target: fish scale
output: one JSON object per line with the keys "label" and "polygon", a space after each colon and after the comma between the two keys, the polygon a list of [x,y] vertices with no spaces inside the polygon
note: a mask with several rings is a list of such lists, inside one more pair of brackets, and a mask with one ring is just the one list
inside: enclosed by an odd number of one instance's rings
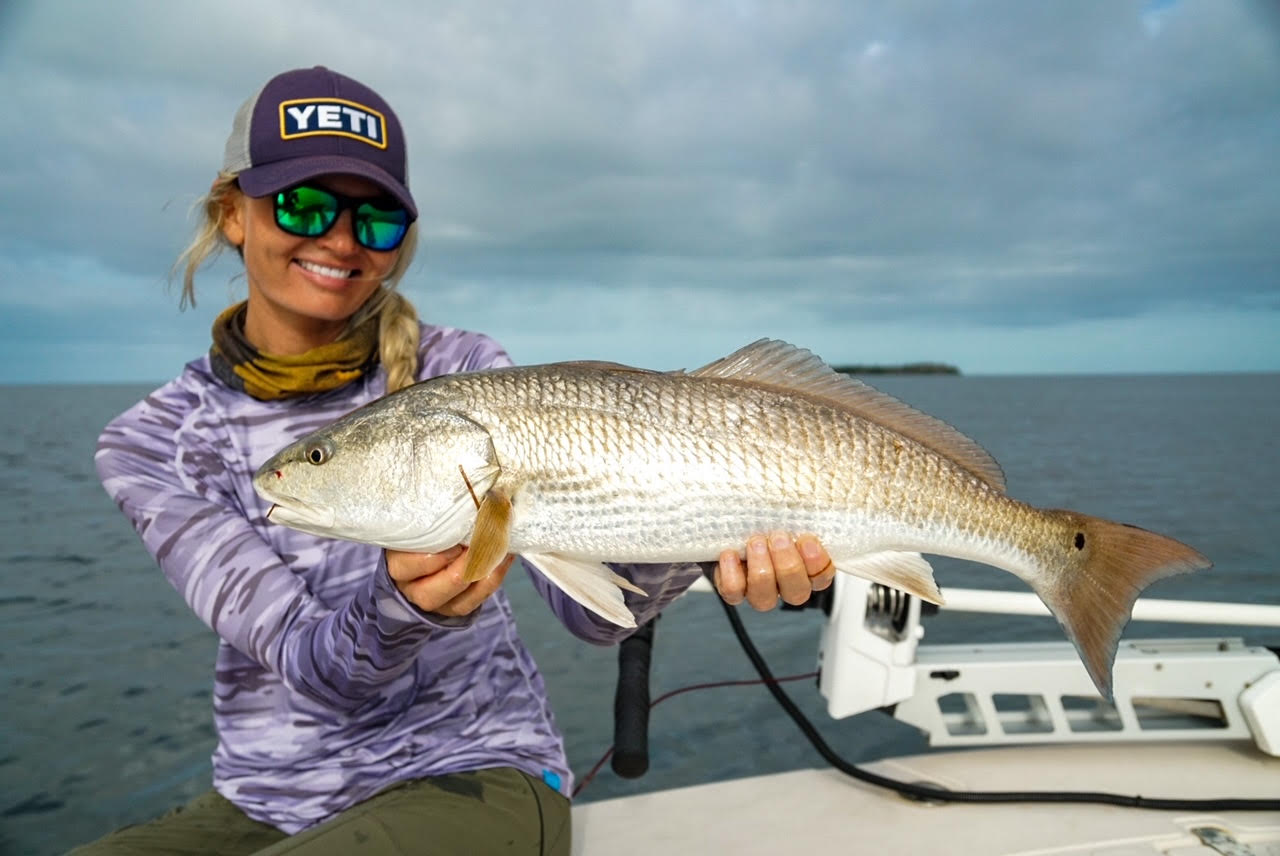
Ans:
{"label": "fish scale", "polygon": [[991,456],[957,430],[853,379],[840,376],[813,354],[782,342],[762,340],[695,371],[661,373],[602,363],[569,363],[497,369],[438,378],[403,389],[303,438],[278,453],[254,476],[255,489],[274,504],[268,518],[306,531],[406,550],[438,552],[460,542],[470,546],[465,579],[474,580],[493,569],[508,551],[517,552],[578,602],[613,622],[633,626],[620,589],[635,586],[604,564],[710,561],[727,549],[742,554],[749,535],[778,530],[816,534],[838,568],[939,603],[942,597],[922,552],[978,561],[1012,572],[1032,587],[1062,624],[1102,694],[1108,694],[1114,651],[1138,593],[1156,579],[1211,566],[1206,557],[1169,537],[1073,511],[1035,508],[1005,495],[1003,474]]}
{"label": "fish scale", "polygon": [[[794,396],[771,396],[729,381],[709,383],[687,376],[632,372],[620,376],[576,377],[557,367],[528,371],[519,384],[499,373],[464,376],[438,384],[430,393],[436,404],[464,413],[489,429],[504,471],[496,486],[510,490],[516,510],[511,536],[513,549],[559,546],[563,552],[582,555],[606,554],[631,563],[711,559],[765,527],[819,533],[830,551],[856,554],[887,549],[921,549],[949,536],[978,560],[1005,549],[992,520],[1014,525],[1023,506],[992,490],[936,454],[856,416]],[[971,509],[979,504],[1010,506],[1002,511]],[[621,530],[655,535],[639,540]],[[537,508],[523,515],[521,505]]]}

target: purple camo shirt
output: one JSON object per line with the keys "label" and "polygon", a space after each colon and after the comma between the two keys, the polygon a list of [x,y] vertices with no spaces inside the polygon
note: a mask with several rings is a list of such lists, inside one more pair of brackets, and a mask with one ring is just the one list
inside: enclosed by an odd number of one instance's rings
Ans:
{"label": "purple camo shirt", "polygon": [[[310,535],[265,521],[266,505],[251,487],[252,474],[280,447],[385,393],[385,372],[381,369],[338,390],[302,399],[260,402],[217,381],[205,356],[188,364],[182,374],[112,421],[99,438],[95,462],[104,487],[125,513],[169,580],[199,617],[221,637],[215,665],[214,717],[219,741],[213,756],[214,787],[251,817],[292,833],[314,825],[397,781],[504,765],[558,781],[563,794],[571,793],[572,777],[539,671],[519,638],[508,600],[500,589],[466,620],[427,615],[406,601],[390,580],[380,548]],[[423,324],[420,378],[512,364],[500,345],[484,335]],[[657,613],[698,577],[697,565],[624,565],[615,567],[651,594],[646,598],[625,594],[640,623]],[[533,583],[570,633],[596,644],[614,644],[628,633],[581,608],[532,570]]]}

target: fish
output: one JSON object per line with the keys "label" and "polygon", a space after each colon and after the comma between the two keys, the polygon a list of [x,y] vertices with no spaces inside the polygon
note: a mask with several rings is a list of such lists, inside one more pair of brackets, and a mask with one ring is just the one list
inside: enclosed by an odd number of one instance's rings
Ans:
{"label": "fish", "polygon": [[1074,644],[1096,688],[1110,699],[1115,650],[1139,592],[1158,579],[1211,567],[1211,561],[1190,546],[1155,532],[1070,510],[1038,508],[1009,497],[1002,468],[979,444],[948,424],[833,368],[807,349],[764,338],[696,370],[657,371],[596,360],[501,368],[439,376],[389,394],[286,446],[262,465],[252,480],[271,521],[311,533],[408,551],[436,552],[467,543],[466,580],[482,579],[509,553],[516,553],[584,607],[624,628],[636,625],[622,591],[642,592],[609,564],[716,561],[725,549],[743,553],[749,535],[776,530],[817,535],[837,568],[935,603],[945,603],[924,553],[981,562],[1012,573],[1038,594]]}

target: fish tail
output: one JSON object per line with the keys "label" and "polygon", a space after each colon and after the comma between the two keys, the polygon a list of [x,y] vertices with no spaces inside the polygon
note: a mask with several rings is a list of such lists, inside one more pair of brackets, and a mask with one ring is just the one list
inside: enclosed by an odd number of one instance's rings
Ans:
{"label": "fish tail", "polygon": [[1068,511],[1052,510],[1044,512],[1057,523],[1063,543],[1057,547],[1061,554],[1042,574],[1028,581],[1053,614],[1075,646],[1094,684],[1106,699],[1112,700],[1112,668],[1121,633],[1129,620],[1137,597],[1150,583],[1166,577],[1211,567],[1212,563],[1196,550],[1169,537],[1137,527]]}

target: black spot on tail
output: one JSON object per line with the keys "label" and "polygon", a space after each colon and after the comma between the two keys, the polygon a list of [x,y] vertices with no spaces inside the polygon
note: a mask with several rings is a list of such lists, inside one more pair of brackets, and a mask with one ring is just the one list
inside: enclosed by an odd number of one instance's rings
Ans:
{"label": "black spot on tail", "polygon": [[1077,532],[1074,541],[1075,548],[1078,550],[1083,550],[1086,542],[1085,536],[1083,532]]}

